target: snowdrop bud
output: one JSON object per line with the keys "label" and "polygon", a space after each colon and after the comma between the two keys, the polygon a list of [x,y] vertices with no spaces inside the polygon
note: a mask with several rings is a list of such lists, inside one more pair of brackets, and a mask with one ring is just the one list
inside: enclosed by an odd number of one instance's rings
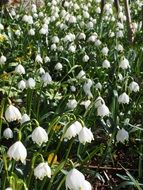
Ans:
{"label": "snowdrop bud", "polygon": [[21,80],[18,84],[18,89],[23,90],[26,88],[26,82],[23,80]]}
{"label": "snowdrop bud", "polygon": [[26,122],[30,121],[30,117],[26,114],[22,115],[22,117],[20,121],[21,125],[22,124]]}
{"label": "snowdrop bud", "polygon": [[40,54],[38,54],[35,59],[35,62],[42,63],[43,63],[43,60]]}
{"label": "snowdrop bud", "polygon": [[139,87],[138,83],[137,83],[133,81],[129,84],[129,88],[131,92],[135,92],[139,91]]}
{"label": "snowdrop bud", "polygon": [[107,56],[109,51],[110,50],[106,47],[105,47],[100,51],[104,54],[103,55]]}
{"label": "snowdrop bud", "polygon": [[43,80],[45,87],[47,84],[51,84],[52,83],[52,79],[49,73],[47,71],[46,73],[42,75],[41,79]]}
{"label": "snowdrop bud", "polygon": [[123,129],[120,129],[117,133],[116,138],[118,144],[118,142],[125,143],[123,142],[129,139],[129,135],[127,131],[126,130],[122,128]]}
{"label": "snowdrop bud", "polygon": [[22,143],[21,141],[18,141],[16,142],[9,148],[7,153],[10,159],[12,159],[12,158],[17,161],[20,160],[24,165],[26,163],[27,151],[25,147]]}
{"label": "snowdrop bud", "polygon": [[129,104],[129,97],[125,92],[121,94],[118,98],[119,105],[120,103],[125,104]]}
{"label": "snowdrop bud", "polygon": [[19,110],[17,110],[19,109],[12,105],[9,105],[5,112],[5,117],[8,122],[16,121],[17,120],[21,120],[21,114]]}
{"label": "snowdrop bud", "polygon": [[78,135],[82,128],[82,126],[80,122],[78,121],[76,121],[71,125],[70,126],[66,131],[65,136],[64,134],[64,138],[71,139],[71,138],[76,136],[77,135]]}
{"label": "snowdrop bud", "polygon": [[109,116],[110,112],[108,108],[105,104],[100,105],[97,109],[97,115],[102,117],[107,116]]}
{"label": "snowdrop bud", "polygon": [[30,29],[28,32],[29,35],[34,36],[35,34],[35,30],[34,29]]}
{"label": "snowdrop bud", "polygon": [[45,162],[41,163],[34,169],[34,176],[39,179],[42,180],[44,180],[42,179],[46,176],[50,178],[51,178],[51,169],[48,164],[47,162],[43,163]]}
{"label": "snowdrop bud", "polygon": [[57,63],[54,68],[56,69],[54,70],[58,70],[56,71],[62,70],[63,67],[61,63]]}
{"label": "snowdrop bud", "polygon": [[4,65],[6,61],[7,60],[5,56],[2,55],[0,58],[0,65]]}
{"label": "snowdrop bud", "polygon": [[90,106],[91,102],[90,100],[85,100],[87,101],[83,101],[79,104],[82,105],[84,105],[86,110],[89,106]]}
{"label": "snowdrop bud", "polygon": [[33,78],[29,78],[27,81],[26,85],[28,89],[29,88],[31,89],[35,88],[36,84],[35,80]]}
{"label": "snowdrop bud", "polygon": [[70,99],[69,101],[68,99],[67,107],[70,109],[75,109],[77,106],[77,101],[74,99]]}
{"label": "snowdrop bud", "polygon": [[78,79],[85,79],[86,77],[86,73],[82,70],[78,73],[77,78]]}
{"label": "snowdrop bud", "polygon": [[85,178],[83,174],[76,169],[73,169],[69,171],[66,177],[66,188],[69,188],[70,190],[74,189],[72,190],[77,190],[82,189],[83,183],[85,180]]}
{"label": "snowdrop bud", "polygon": [[42,143],[46,143],[48,140],[48,135],[46,131],[44,131],[46,130],[41,127],[40,126],[36,127],[32,133],[32,136],[31,134],[33,142],[37,143],[40,147],[42,144]]}
{"label": "snowdrop bud", "polygon": [[89,58],[89,56],[88,55],[84,55],[83,60],[82,58],[83,62],[88,62]]}
{"label": "snowdrop bud", "polygon": [[129,61],[125,58],[121,60],[119,64],[119,68],[121,68],[125,70],[126,69],[130,68]]}
{"label": "snowdrop bud", "polygon": [[110,68],[110,62],[108,60],[104,60],[102,64],[102,67],[107,69]]}
{"label": "snowdrop bud", "polygon": [[102,88],[102,84],[99,82],[95,85],[96,89],[101,90]]}
{"label": "snowdrop bud", "polygon": [[86,128],[88,127],[83,127],[80,132],[78,136],[79,141],[81,142],[79,143],[85,144],[86,142],[91,143],[92,140],[94,140],[93,134],[90,129]]}
{"label": "snowdrop bud", "polygon": [[16,73],[21,74],[19,75],[25,74],[25,68],[20,64],[16,66],[15,71]]}
{"label": "snowdrop bud", "polygon": [[0,23],[0,30],[4,30],[4,26]]}
{"label": "snowdrop bud", "polygon": [[96,99],[95,104],[96,109],[97,108],[103,104],[105,104],[105,102],[101,96],[100,96]]}
{"label": "snowdrop bud", "polygon": [[10,128],[6,128],[3,133],[3,135],[6,139],[13,138],[13,133],[11,129]]}

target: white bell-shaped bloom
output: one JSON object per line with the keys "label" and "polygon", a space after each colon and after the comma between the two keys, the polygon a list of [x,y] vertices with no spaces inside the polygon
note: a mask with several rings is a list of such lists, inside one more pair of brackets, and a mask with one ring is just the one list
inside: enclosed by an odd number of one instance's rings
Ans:
{"label": "white bell-shaped bloom", "polygon": [[45,86],[48,84],[51,84],[52,82],[52,78],[48,72],[46,72],[46,73],[41,76],[43,77],[41,77],[43,81]]}
{"label": "white bell-shaped bloom", "polygon": [[17,73],[23,75],[21,74],[25,74],[25,68],[20,64],[16,66],[15,71]]}
{"label": "white bell-shaped bloom", "polygon": [[71,190],[78,190],[82,189],[83,183],[85,180],[85,178],[83,174],[76,169],[73,169],[69,171],[66,177],[66,188],[69,188]]}
{"label": "white bell-shaped bloom", "polygon": [[96,83],[95,87],[97,88],[95,89],[101,90],[102,89],[102,85],[99,81],[98,83]]}
{"label": "white bell-shaped bloom", "polygon": [[96,109],[97,108],[103,104],[105,104],[105,102],[101,96],[100,96],[96,99],[95,104]]}
{"label": "white bell-shaped bloom", "polygon": [[104,104],[100,105],[97,109],[97,115],[102,117],[107,116],[109,116],[110,112],[108,107]]}
{"label": "white bell-shaped bloom", "polygon": [[80,122],[78,121],[75,122],[71,125],[70,126],[66,131],[65,136],[64,134],[64,138],[71,139],[71,138],[76,136],[77,135],[78,135],[82,128],[82,126]]}
{"label": "white bell-shaped bloom", "polygon": [[19,110],[17,110],[19,109],[12,105],[9,105],[5,112],[5,117],[8,122],[16,121],[17,120],[21,120],[21,114]]}
{"label": "white bell-shaped bloom", "polygon": [[127,69],[130,68],[129,61],[125,58],[121,60],[119,64],[119,68],[123,68],[121,69],[125,70]]}
{"label": "white bell-shaped bloom", "polygon": [[88,62],[89,60],[89,56],[88,55],[84,55],[83,60],[82,58],[83,62]]}
{"label": "white bell-shaped bloom", "polygon": [[122,128],[123,129],[120,129],[117,133],[116,138],[117,142],[125,143],[124,142],[124,141],[129,139],[129,135],[127,131],[126,130]]}
{"label": "white bell-shaped bloom", "polygon": [[86,180],[84,180],[82,188],[82,190],[92,190],[92,187],[90,183]]}
{"label": "white bell-shaped bloom", "polygon": [[24,164],[25,164],[27,155],[27,151],[25,147],[22,143],[21,141],[18,141],[16,142],[9,148],[7,153],[11,160],[12,158],[17,161],[19,160]]}
{"label": "white bell-shaped bloom", "polygon": [[110,64],[111,63],[107,60],[104,60],[102,64],[102,67],[107,69],[111,67]]}
{"label": "white bell-shaped bloom", "polygon": [[40,75],[46,74],[45,73],[45,72],[44,68],[40,67],[39,70],[38,70]]}
{"label": "white bell-shaped bloom", "polygon": [[40,147],[42,144],[42,143],[46,143],[48,140],[48,135],[46,131],[44,131],[46,130],[41,127],[40,126],[36,127],[32,133],[32,136],[31,134],[33,142],[37,143]]}
{"label": "white bell-shaped bloom", "polygon": [[62,70],[63,67],[61,63],[59,62],[55,65],[54,69],[58,71]]}
{"label": "white bell-shaped bloom", "polygon": [[86,128],[88,127],[83,127],[80,132],[78,136],[79,141],[81,142],[79,143],[85,144],[86,142],[91,143],[92,140],[94,140],[93,134],[90,129]]}
{"label": "white bell-shaped bloom", "polygon": [[129,97],[125,92],[121,94],[118,98],[118,102],[124,104],[129,104]]}
{"label": "white bell-shaped bloom", "polygon": [[86,78],[86,73],[82,70],[78,73],[77,78],[79,79],[83,78],[81,79]]}
{"label": "white bell-shaped bloom", "polygon": [[106,47],[103,47],[103,49],[101,51],[103,55],[107,56],[109,51],[110,50]]}
{"label": "white bell-shaped bloom", "polygon": [[91,102],[90,100],[84,100],[86,101],[82,101],[80,104],[80,105],[84,105],[86,110],[89,106],[90,106]]}
{"label": "white bell-shaped bloom", "polygon": [[74,99],[70,99],[69,101],[68,99],[67,107],[70,109],[75,109],[77,106],[77,101]]}
{"label": "white bell-shaped bloom", "polygon": [[30,121],[30,117],[26,114],[23,114],[21,119],[20,122],[22,124],[26,122]]}
{"label": "white bell-shaped bloom", "polygon": [[7,128],[3,131],[3,135],[6,139],[13,138],[13,132],[12,131],[9,127]]}
{"label": "white bell-shaped bloom", "polygon": [[0,58],[0,65],[4,65],[7,59],[3,54]]}
{"label": "white bell-shaped bloom", "polygon": [[35,62],[42,63],[43,63],[43,60],[40,54],[38,54],[35,59]]}
{"label": "white bell-shaped bloom", "polygon": [[10,187],[8,187],[4,190],[12,190],[12,188]]}
{"label": "white bell-shaped bloom", "polygon": [[26,85],[28,89],[29,88],[31,89],[35,88],[36,83],[34,79],[33,78],[29,78],[27,81]]}
{"label": "white bell-shaped bloom", "polygon": [[51,178],[51,169],[48,164],[47,162],[42,162],[44,163],[40,163],[34,170],[34,176],[39,179],[42,180],[43,180],[43,178],[47,176],[47,177]]}
{"label": "white bell-shaped bloom", "polygon": [[139,91],[139,87],[138,83],[137,83],[133,81],[129,84],[129,88],[131,92],[135,92]]}
{"label": "white bell-shaped bloom", "polygon": [[23,80],[21,80],[18,84],[18,89],[22,90],[26,89],[26,82]]}
{"label": "white bell-shaped bloom", "polygon": [[93,96],[91,92],[91,88],[93,84],[93,81],[91,79],[87,79],[87,82],[83,85],[83,89],[86,95],[90,97],[94,97]]}

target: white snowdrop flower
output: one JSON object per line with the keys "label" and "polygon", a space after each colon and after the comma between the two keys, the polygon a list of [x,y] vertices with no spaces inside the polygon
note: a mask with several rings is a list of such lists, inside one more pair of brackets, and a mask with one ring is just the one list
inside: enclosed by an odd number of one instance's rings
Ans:
{"label": "white snowdrop flower", "polygon": [[128,141],[129,137],[129,133],[124,129],[123,128],[121,129],[117,132],[116,138],[118,144],[118,142],[124,143],[124,141]]}
{"label": "white snowdrop flower", "polygon": [[99,82],[95,85],[96,89],[101,90],[102,88],[102,84]]}
{"label": "white snowdrop flower", "polygon": [[94,97],[93,96],[91,92],[91,88],[93,84],[93,81],[91,79],[87,79],[87,83],[86,81],[84,85],[83,84],[83,89],[86,95],[90,97]]}
{"label": "white snowdrop flower", "polygon": [[75,16],[71,15],[69,18],[68,22],[71,24],[73,24],[77,22],[77,21]]}
{"label": "white snowdrop flower", "polygon": [[74,99],[70,99],[69,101],[68,99],[67,107],[70,109],[75,109],[77,106],[77,101]]}
{"label": "white snowdrop flower", "polygon": [[72,123],[68,129],[67,128],[65,135],[64,133],[64,138],[71,139],[71,138],[76,136],[77,135],[78,135],[82,128],[82,126],[80,122],[79,121],[75,121],[73,124]]}
{"label": "white snowdrop flower", "polygon": [[20,122],[22,124],[26,122],[30,121],[30,117],[26,114],[23,114],[21,119]]}
{"label": "white snowdrop flower", "polygon": [[49,178],[51,178],[51,169],[48,164],[47,162],[42,162],[44,163],[40,163],[34,170],[34,176],[39,179],[42,180],[43,180],[43,178],[47,176]]}
{"label": "white snowdrop flower", "polygon": [[123,52],[124,49],[122,45],[120,44],[119,44],[114,48],[118,51]]}
{"label": "white snowdrop flower", "polygon": [[78,138],[80,142],[80,143],[84,144],[87,143],[91,143],[92,140],[94,140],[93,134],[90,129],[86,128],[88,127],[83,127],[80,132],[78,136]]}
{"label": "white snowdrop flower", "polygon": [[96,39],[95,42],[95,46],[99,46],[103,43],[98,39]]}
{"label": "white snowdrop flower", "polygon": [[86,78],[86,74],[85,71],[81,70],[78,74],[76,78],[79,79],[85,79]]}
{"label": "white snowdrop flower", "polygon": [[124,79],[123,75],[120,73],[118,73],[118,77],[119,81],[123,81]]}
{"label": "white snowdrop flower", "polygon": [[21,74],[19,75],[25,74],[25,68],[20,64],[16,66],[15,71],[16,73]]}
{"label": "white snowdrop flower", "polygon": [[58,46],[57,50],[61,52],[63,52],[64,48],[63,46]]}
{"label": "white snowdrop flower", "polygon": [[11,189],[13,188],[9,187],[4,190],[13,190]]}
{"label": "white snowdrop flower", "polygon": [[35,30],[31,28],[28,32],[29,35],[34,36],[35,34]]}
{"label": "white snowdrop flower", "polygon": [[71,53],[75,53],[76,49],[76,46],[74,45],[70,45],[68,49],[68,51],[73,52]]}
{"label": "white snowdrop flower", "polygon": [[24,22],[28,22],[28,15],[24,15],[22,19]]}
{"label": "white snowdrop flower", "polygon": [[23,80],[21,80],[18,84],[18,89],[23,90],[26,88],[26,82]]}
{"label": "white snowdrop flower", "polygon": [[101,96],[100,96],[96,99],[95,104],[96,109],[97,108],[103,104],[105,104],[105,102]]}
{"label": "white snowdrop flower", "polygon": [[12,159],[12,158],[17,161],[21,160],[20,161],[24,164],[26,163],[27,151],[25,147],[22,143],[21,141],[19,141],[15,142],[12,146],[9,147],[11,148],[9,148],[7,153],[10,159]]}
{"label": "white snowdrop flower", "polygon": [[61,63],[59,62],[55,65],[54,69],[58,71],[61,70],[62,70],[63,67]]}
{"label": "white snowdrop flower", "polygon": [[107,3],[104,5],[104,11],[108,12],[110,10],[111,6],[111,4]]}
{"label": "white snowdrop flower", "polygon": [[118,98],[119,105],[120,104],[129,104],[129,97],[125,92],[121,94]]}
{"label": "white snowdrop flower", "polygon": [[44,59],[45,64],[46,62],[50,62],[50,59],[47,55]]}
{"label": "white snowdrop flower", "polygon": [[91,21],[87,23],[86,26],[87,29],[93,29],[94,26],[93,21],[92,23]]}
{"label": "white snowdrop flower", "polygon": [[107,116],[109,116],[110,112],[108,107],[104,104],[103,104],[99,106],[98,105],[97,111],[97,115],[102,117]]}
{"label": "white snowdrop flower", "polygon": [[51,50],[56,51],[57,49],[57,48],[56,44],[52,44],[51,46]]}
{"label": "white snowdrop flower", "polygon": [[27,23],[31,25],[31,24],[35,23],[33,22],[33,18],[30,14],[28,17]]}
{"label": "white snowdrop flower", "polygon": [[84,55],[83,59],[82,57],[83,62],[88,62],[89,58],[89,57],[86,53],[86,55]]}
{"label": "white snowdrop flower", "polygon": [[20,111],[18,110],[19,109],[12,105],[9,105],[5,112],[5,117],[8,122],[16,121],[17,120],[21,120],[21,116],[22,118]]}
{"label": "white snowdrop flower", "polygon": [[38,18],[38,14],[37,13],[33,13],[33,18],[37,19]]}
{"label": "white snowdrop flower", "polygon": [[46,73],[42,75],[41,79],[43,80],[45,87],[47,84],[51,84],[52,82],[52,78],[48,72],[46,72]]}
{"label": "white snowdrop flower", "polygon": [[45,73],[45,72],[44,68],[40,67],[38,71],[40,75],[46,74]]}
{"label": "white snowdrop flower", "polygon": [[91,35],[88,39],[88,42],[95,42],[97,38],[97,34],[95,34]]}
{"label": "white snowdrop flower", "polygon": [[80,33],[78,36],[78,39],[81,40],[85,40],[86,39],[86,35],[84,33]]}
{"label": "white snowdrop flower", "polygon": [[79,104],[82,105],[84,105],[86,110],[87,108],[88,110],[89,105],[90,107],[91,101],[89,100],[85,100],[87,101],[83,101]]}
{"label": "white snowdrop flower", "polygon": [[0,30],[4,30],[4,28],[3,24],[0,23]]}
{"label": "white snowdrop flower", "polygon": [[32,135],[32,138],[33,142],[34,142],[40,146],[43,144],[41,143],[46,143],[48,140],[48,135],[46,131],[44,131],[46,130],[39,126],[37,127],[33,130],[31,137]]}
{"label": "white snowdrop flower", "polygon": [[40,18],[44,17],[44,13],[40,11],[38,14],[39,18]]}
{"label": "white snowdrop flower", "polygon": [[124,30],[124,24],[120,22],[117,22],[117,27],[122,30],[123,28]]}
{"label": "white snowdrop flower", "polygon": [[70,88],[71,91],[74,92],[76,91],[76,87],[72,85]]}
{"label": "white snowdrop flower", "polygon": [[35,60],[35,62],[42,63],[43,63],[43,60],[40,54],[37,54]]}
{"label": "white snowdrop flower", "polygon": [[83,17],[87,19],[88,18],[90,17],[89,13],[87,11],[83,11]]}
{"label": "white snowdrop flower", "polygon": [[47,29],[46,29],[42,27],[39,32],[39,33],[44,35],[48,34],[48,33]]}
{"label": "white snowdrop flower", "polygon": [[66,189],[70,188],[68,189],[72,190],[77,190],[82,189],[83,183],[85,180],[85,178],[83,174],[76,169],[75,168],[71,170],[70,170],[67,175],[66,178]]}
{"label": "white snowdrop flower", "polygon": [[35,88],[36,84],[35,80],[33,78],[29,78],[26,83],[26,87],[31,89]]}
{"label": "white snowdrop flower", "polygon": [[95,0],[96,3],[100,3],[102,1],[100,0]]}
{"label": "white snowdrop flower", "polygon": [[116,34],[117,38],[123,38],[124,36],[123,31],[121,30],[117,31]]}
{"label": "white snowdrop flower", "polygon": [[107,59],[103,61],[102,66],[102,67],[107,69],[111,67],[110,63]]}
{"label": "white snowdrop flower", "polygon": [[74,5],[74,10],[79,10],[80,8],[80,7],[76,2]]}
{"label": "white snowdrop flower", "polygon": [[70,2],[66,1],[64,3],[64,7],[66,7],[66,8],[70,6]]}
{"label": "white snowdrop flower", "polygon": [[139,91],[139,87],[138,83],[137,83],[134,81],[133,81],[129,84],[129,88],[131,92],[135,92]]}
{"label": "white snowdrop flower", "polygon": [[13,132],[12,131],[9,127],[7,128],[3,131],[3,134],[4,138],[9,139],[9,138],[13,138]]}
{"label": "white snowdrop flower", "polygon": [[111,31],[109,33],[109,37],[111,37],[111,38],[115,36],[115,33]]}
{"label": "white snowdrop flower", "polygon": [[97,7],[95,11],[96,11],[96,13],[100,14],[101,12],[101,8],[99,7]]}
{"label": "white snowdrop flower", "polygon": [[31,7],[31,9],[32,13],[36,13],[37,12],[37,8],[36,4],[32,4]]}
{"label": "white snowdrop flower", "polygon": [[4,55],[1,55],[0,60],[0,65],[4,65],[7,59]]}
{"label": "white snowdrop flower", "polygon": [[56,43],[54,44],[59,43],[60,40],[59,40],[58,36],[53,36],[52,39],[52,43]]}
{"label": "white snowdrop flower", "polygon": [[110,50],[106,47],[105,47],[100,51],[104,54],[103,55],[107,56],[109,51]]}
{"label": "white snowdrop flower", "polygon": [[17,29],[15,32],[16,37],[17,36],[21,36],[22,32],[21,34],[21,30]]}
{"label": "white snowdrop flower", "polygon": [[125,58],[124,58],[120,61],[119,66],[119,68],[121,68],[125,70],[129,68],[130,68],[129,61]]}
{"label": "white snowdrop flower", "polygon": [[82,190],[92,190],[92,187],[90,183],[86,180],[84,180],[82,188]]}

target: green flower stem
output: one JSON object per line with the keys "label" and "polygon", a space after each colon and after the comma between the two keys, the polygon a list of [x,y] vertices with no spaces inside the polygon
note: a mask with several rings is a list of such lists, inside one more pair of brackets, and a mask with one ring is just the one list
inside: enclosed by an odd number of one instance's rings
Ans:
{"label": "green flower stem", "polygon": [[60,189],[65,181],[66,177],[67,176],[64,176],[59,185],[57,188],[57,190],[61,190]]}
{"label": "green flower stem", "polygon": [[36,115],[38,121],[39,119],[39,115],[40,105],[40,101],[43,87],[44,83],[42,83],[42,84],[39,91],[39,97],[37,103],[37,112]]}
{"label": "green flower stem", "polygon": [[30,117],[31,114],[31,112],[32,100],[33,90],[32,89],[28,89],[27,92],[27,100],[26,101],[27,113]]}
{"label": "green flower stem", "polygon": [[3,115],[5,104],[5,99],[6,98],[2,99],[0,109],[0,139],[1,141],[2,133],[2,127]]}

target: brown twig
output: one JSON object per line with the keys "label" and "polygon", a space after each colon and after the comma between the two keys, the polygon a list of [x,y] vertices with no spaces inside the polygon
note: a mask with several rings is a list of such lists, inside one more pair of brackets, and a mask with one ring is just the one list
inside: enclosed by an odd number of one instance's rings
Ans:
{"label": "brown twig", "polygon": [[[94,169],[107,170],[114,170],[123,171],[123,168],[116,167],[102,166],[98,166],[88,165],[88,168]],[[136,169],[128,168],[125,170],[132,171],[139,171]],[[86,167],[87,167],[87,166],[86,165]]]}

